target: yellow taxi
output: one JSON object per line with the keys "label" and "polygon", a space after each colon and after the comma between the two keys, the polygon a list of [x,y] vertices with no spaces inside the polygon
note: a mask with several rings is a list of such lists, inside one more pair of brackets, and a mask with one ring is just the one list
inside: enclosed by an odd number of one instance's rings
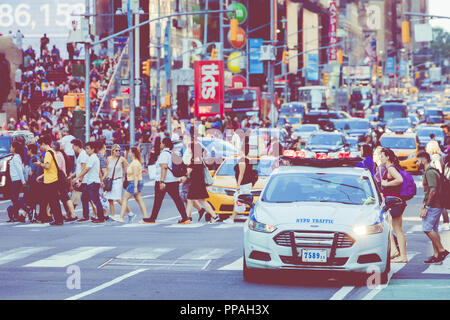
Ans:
{"label": "yellow taxi", "polygon": [[[208,187],[209,198],[207,200],[213,208],[216,214],[219,214],[221,219],[225,219],[233,213],[234,203],[234,196],[236,189],[236,181],[234,168],[238,161],[238,156],[234,156],[226,159],[224,161],[219,167],[213,175],[213,181],[212,185]],[[255,202],[265,185],[267,180],[271,173],[279,164],[277,157],[263,156],[255,156],[249,158],[256,161],[253,166],[258,172],[258,180],[251,190],[254,197]],[[247,216],[249,212],[247,207],[245,212],[241,213]]]}
{"label": "yellow taxi", "polygon": [[417,162],[418,144],[417,138],[415,133],[406,133],[402,134],[390,133],[384,133],[380,139],[380,143],[383,148],[388,148],[392,150],[396,154],[399,159],[401,167],[405,170],[411,172],[417,172],[418,170]]}

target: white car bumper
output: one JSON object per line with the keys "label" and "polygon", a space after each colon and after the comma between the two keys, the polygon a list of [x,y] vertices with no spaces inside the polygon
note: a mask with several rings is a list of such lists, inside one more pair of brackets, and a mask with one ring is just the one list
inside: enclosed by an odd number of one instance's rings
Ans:
{"label": "white car bumper", "polygon": [[[247,222],[244,228],[244,253],[247,268],[252,269],[318,270],[323,271],[365,272],[370,273],[376,271],[385,272],[389,240],[387,224],[382,233],[360,236],[355,236],[350,228],[345,228],[321,230],[303,228],[298,225],[284,225],[271,233],[265,233],[249,230]],[[303,249],[326,250],[327,257],[326,262],[303,262],[301,253]],[[292,246],[292,238],[297,244]]]}

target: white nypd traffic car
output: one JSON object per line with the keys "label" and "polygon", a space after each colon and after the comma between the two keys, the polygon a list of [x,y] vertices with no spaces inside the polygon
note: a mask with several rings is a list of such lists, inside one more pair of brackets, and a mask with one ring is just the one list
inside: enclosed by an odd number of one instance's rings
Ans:
{"label": "white nypd traffic car", "polygon": [[307,160],[307,165],[281,167],[274,170],[254,207],[250,195],[240,195],[241,201],[252,206],[248,219],[244,227],[244,280],[252,280],[258,269],[285,269],[356,272],[366,274],[379,270],[381,283],[387,283],[390,266],[390,257],[388,208],[401,203],[398,198],[390,197],[384,200],[368,170],[354,167],[342,167],[340,160],[321,161],[319,166],[315,160]]}

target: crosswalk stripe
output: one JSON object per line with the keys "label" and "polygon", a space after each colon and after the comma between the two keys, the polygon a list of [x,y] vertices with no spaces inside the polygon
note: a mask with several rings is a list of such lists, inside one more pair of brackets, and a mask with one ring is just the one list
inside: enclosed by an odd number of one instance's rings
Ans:
{"label": "crosswalk stripe", "polygon": [[33,254],[50,249],[52,248],[50,247],[21,247],[13,249],[3,252],[0,253],[0,265],[1,265],[17,260],[25,258]]}
{"label": "crosswalk stripe", "polygon": [[218,269],[219,270],[234,271],[238,271],[243,270],[243,257],[240,257],[240,258],[236,260],[230,264],[224,266]]}
{"label": "crosswalk stripe", "polygon": [[196,228],[201,227],[205,225],[205,223],[191,223],[187,224],[173,224],[166,227],[168,228]]}
{"label": "crosswalk stripe", "polygon": [[113,249],[115,247],[80,247],[75,249],[67,251],[62,252],[41,260],[36,261],[32,263],[25,265],[25,267],[65,267],[72,264],[88,259],[102,252]]}
{"label": "crosswalk stripe", "polygon": [[233,250],[229,249],[213,248],[202,248],[200,249],[196,249],[183,255],[178,259],[184,259],[201,260],[218,259]]}
{"label": "crosswalk stripe", "polygon": [[156,259],[165,254],[176,249],[172,248],[157,248],[143,247],[139,247],[141,248],[136,248],[118,255],[117,258],[124,259]]}
{"label": "crosswalk stripe", "polygon": [[219,224],[212,227],[212,228],[216,229],[220,229],[237,228],[243,228],[244,224],[238,223],[235,223],[231,224]]}

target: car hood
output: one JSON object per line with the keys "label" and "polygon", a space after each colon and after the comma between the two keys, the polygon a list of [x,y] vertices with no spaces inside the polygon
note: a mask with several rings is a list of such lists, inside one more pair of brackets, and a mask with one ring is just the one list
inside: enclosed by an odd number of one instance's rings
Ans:
{"label": "car hood", "polygon": [[352,205],[337,203],[298,202],[294,203],[269,203],[259,201],[255,207],[254,214],[257,221],[263,223],[275,226],[288,225],[295,225],[299,227],[332,228],[335,226],[343,226],[352,227],[358,225],[370,225],[379,221],[380,215],[380,207],[376,205],[368,205],[364,206],[358,205]]}
{"label": "car hood", "polygon": [[[234,176],[226,176],[214,175],[213,178],[213,186],[222,187],[233,189],[237,188],[236,187],[236,180]],[[254,189],[263,189],[267,181],[267,177],[263,176],[259,176],[257,181],[255,185],[251,188]]]}

